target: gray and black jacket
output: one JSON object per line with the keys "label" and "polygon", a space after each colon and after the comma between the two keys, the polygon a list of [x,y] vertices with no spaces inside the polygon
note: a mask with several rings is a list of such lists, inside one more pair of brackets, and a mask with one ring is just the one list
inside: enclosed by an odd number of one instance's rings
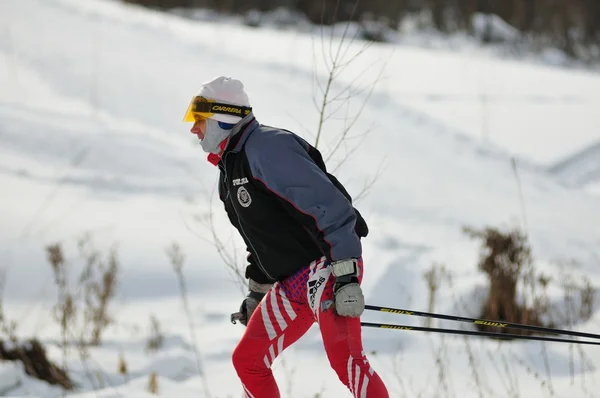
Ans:
{"label": "gray and black jacket", "polygon": [[270,283],[284,279],[324,255],[330,261],[360,257],[362,253],[360,238],[367,235],[368,227],[359,212],[352,206],[350,196],[338,180],[327,172],[320,152],[298,136],[288,131],[260,125],[251,114],[246,123],[242,122],[240,131],[233,136],[219,163],[220,172],[219,193],[231,222],[239,231],[247,246],[249,264],[246,269],[246,278],[250,278],[259,283]]}

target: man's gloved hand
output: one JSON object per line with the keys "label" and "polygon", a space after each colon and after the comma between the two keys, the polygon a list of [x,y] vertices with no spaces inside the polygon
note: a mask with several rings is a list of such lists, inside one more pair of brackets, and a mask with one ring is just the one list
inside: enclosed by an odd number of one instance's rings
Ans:
{"label": "man's gloved hand", "polygon": [[336,279],[334,290],[334,297],[337,315],[351,317],[361,317],[365,307],[364,297],[358,279],[358,259],[348,259],[334,262],[329,265],[332,267],[332,272]]}
{"label": "man's gloved hand", "polygon": [[241,304],[239,312],[240,316],[236,318],[239,322],[246,326],[252,314],[257,307],[261,300],[264,296],[264,294],[255,292],[249,292],[248,294]]}
{"label": "man's gloved hand", "polygon": [[240,306],[239,312],[231,315],[231,321],[235,324],[237,320],[245,326],[246,326],[253,313],[256,309],[262,299],[273,285],[271,284],[260,284],[250,279],[249,282],[249,292],[248,294]]}

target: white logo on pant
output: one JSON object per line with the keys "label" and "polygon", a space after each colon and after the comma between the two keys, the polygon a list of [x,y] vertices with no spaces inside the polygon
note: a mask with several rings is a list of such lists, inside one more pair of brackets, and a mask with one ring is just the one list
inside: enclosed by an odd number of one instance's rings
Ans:
{"label": "white logo on pant", "polygon": [[309,298],[310,306],[313,310],[315,307],[315,301],[316,295],[319,289],[325,281],[326,279],[322,276],[316,281],[313,280],[308,282],[309,290]]}
{"label": "white logo on pant", "polygon": [[330,269],[324,264],[317,264],[319,266],[309,278],[307,282],[307,298],[311,309],[318,322],[321,311],[319,311],[324,290],[331,273]]}

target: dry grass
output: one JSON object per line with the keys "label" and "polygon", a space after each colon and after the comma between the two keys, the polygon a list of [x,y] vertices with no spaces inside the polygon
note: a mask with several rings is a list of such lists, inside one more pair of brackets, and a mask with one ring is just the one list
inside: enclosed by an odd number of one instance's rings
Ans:
{"label": "dry grass", "polygon": [[[41,343],[36,339],[31,339],[27,341],[22,341],[18,338],[17,331],[17,323],[8,319],[4,312],[3,302],[0,295],[0,332],[8,341],[8,345],[6,340],[0,340],[0,360],[20,361],[26,374],[54,385],[59,385],[65,390],[71,390],[75,387],[68,375],[64,363],[62,369],[50,361],[47,357],[45,349]],[[60,257],[56,257],[55,261],[60,262]],[[58,256],[61,253],[53,253]]]}
{"label": "dry grass", "polygon": [[16,321],[8,319],[5,314],[1,294],[0,295],[0,334],[6,337],[9,341],[15,345],[17,345],[18,341],[17,334],[17,330],[18,326]]}
{"label": "dry grass", "polygon": [[74,386],[66,371],[53,364],[47,357],[45,349],[41,343],[37,339],[33,339],[16,345],[12,343],[7,347],[3,341],[0,341],[0,360],[20,361],[23,365],[26,374],[36,378],[47,382],[52,385],[58,385],[67,390],[72,390]]}
{"label": "dry grass", "polygon": [[83,296],[84,304],[83,308],[84,324],[90,326],[89,337],[89,343],[92,345],[100,345],[102,333],[112,321],[108,313],[109,305],[116,293],[118,275],[120,266],[115,248],[111,249],[106,258],[103,259],[101,253],[93,248],[90,237],[86,236],[78,242],[79,251],[81,256],[85,262],[85,267],[79,278],[79,283],[83,288]]}
{"label": "dry grass", "polygon": [[117,372],[124,377],[125,380],[127,380],[129,375],[128,366],[123,353],[122,352],[119,356]]}
{"label": "dry grass", "polygon": [[54,317],[60,326],[63,364],[63,371],[68,372],[67,360],[68,352],[68,335],[69,329],[74,321],[76,316],[76,312],[74,302],[73,295],[69,287],[66,262],[61,245],[57,243],[46,247],[47,258],[49,263],[52,268],[54,275],[54,280],[58,290],[58,297],[57,302],[54,307]]}
{"label": "dry grass", "polygon": [[[445,265],[441,264],[433,264],[431,268],[423,274],[423,276],[427,284],[429,298],[428,303],[428,312],[435,312],[436,299],[438,291],[441,286],[444,282],[451,284],[451,275],[446,269]],[[432,325],[433,318],[424,318],[424,326],[431,327]]]}
{"label": "dry grass", "polygon": [[146,343],[146,348],[145,346],[147,352],[155,352],[162,348],[164,341],[164,336],[161,330],[160,323],[155,315],[150,315],[150,334]]}
{"label": "dry grass", "polygon": [[[564,312],[555,315],[560,323],[570,326],[575,322],[586,321],[590,319],[594,312],[595,290],[588,277],[584,276],[577,278],[570,273],[563,270],[560,276],[560,285],[563,291]],[[571,262],[570,268],[575,265]]]}
{"label": "dry grass", "polygon": [[189,304],[186,279],[183,273],[183,266],[186,259],[180,245],[174,242],[166,250],[167,256],[168,256],[174,271],[177,277],[180,291],[180,295],[188,324],[190,334],[191,342],[195,356],[198,373],[203,382],[204,393],[206,397],[211,397],[202,362],[199,349],[198,349],[194,323]]}
{"label": "dry grass", "polygon": [[[489,227],[482,230],[477,230],[470,228],[464,228],[464,232],[472,238],[482,240],[478,268],[487,275],[490,283],[488,297],[482,309],[480,318],[539,326],[543,326],[542,317],[547,308],[540,304],[544,302],[535,291],[536,281],[546,281],[543,277],[536,278],[531,251],[527,238],[520,230],[516,229],[506,232],[502,232],[494,228]],[[539,304],[537,307],[520,304],[518,299],[528,293],[522,291],[520,297],[517,288],[520,283],[531,288],[532,302]],[[532,332],[525,330],[514,330],[478,324],[478,330],[524,335],[528,335]]]}
{"label": "dry grass", "polygon": [[[68,261],[61,243],[50,244],[45,248],[48,262],[52,269],[58,293],[57,301],[53,309],[53,315],[60,328],[63,363],[63,371],[68,372],[66,359],[70,348],[74,347],[77,351],[83,367],[92,385],[96,385],[96,379],[90,370],[87,363],[90,357],[88,347],[92,345],[100,345],[102,333],[111,322],[109,315],[109,306],[116,293],[118,275],[120,266],[115,248],[111,250],[108,255],[104,256],[93,247],[90,236],[86,235],[78,241],[79,261]],[[83,267],[76,269],[83,262]]]}
{"label": "dry grass", "polygon": [[106,257],[103,257],[101,252],[94,248],[90,237],[86,235],[78,241],[78,246],[80,258],[84,264],[82,269],[73,283],[72,279],[77,272],[71,272],[73,265],[67,264],[62,245],[58,243],[46,246],[48,261],[52,268],[58,292],[58,300],[55,306],[55,317],[61,328],[62,341],[64,349],[68,344],[68,330],[81,330],[79,338],[81,345],[100,345],[102,333],[112,321],[109,315],[109,306],[116,293],[118,277],[120,267],[116,250],[112,248]]}
{"label": "dry grass", "polygon": [[[18,361],[22,363],[25,373],[32,377],[48,382],[49,384],[61,386],[65,390],[72,390],[74,385],[67,373],[65,365],[61,368],[50,361],[47,357],[45,349],[41,342],[36,339],[31,339],[24,341],[18,338],[17,329],[17,323],[8,319],[5,313],[2,298],[2,293],[0,290],[0,333],[6,340],[0,340],[0,361]],[[61,260],[60,253],[53,252],[55,264],[59,264]],[[4,274],[0,286],[1,290],[4,286]]]}
{"label": "dry grass", "polygon": [[147,391],[152,394],[157,395],[159,394],[158,378],[156,372],[152,372],[149,377],[148,385],[147,387]]}

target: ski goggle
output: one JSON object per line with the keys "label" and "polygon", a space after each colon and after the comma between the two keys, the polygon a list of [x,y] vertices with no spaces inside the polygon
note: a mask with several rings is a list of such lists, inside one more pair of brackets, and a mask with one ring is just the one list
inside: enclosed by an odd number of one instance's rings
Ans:
{"label": "ski goggle", "polygon": [[183,119],[184,122],[194,122],[195,120],[194,116],[197,115],[208,119],[216,114],[223,114],[231,116],[236,116],[243,118],[248,115],[252,111],[251,107],[240,106],[221,103],[199,96],[195,96],[190,103]]}

